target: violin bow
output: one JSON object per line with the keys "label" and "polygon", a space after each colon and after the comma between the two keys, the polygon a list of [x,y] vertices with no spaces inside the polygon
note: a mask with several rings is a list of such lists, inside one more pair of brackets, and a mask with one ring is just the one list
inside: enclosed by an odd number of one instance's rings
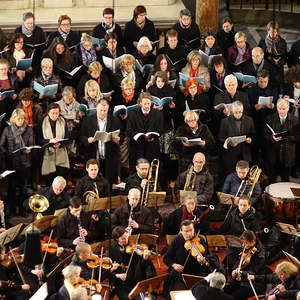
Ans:
{"label": "violin bow", "polygon": [[53,232],[53,228],[50,233],[50,235],[47,243],[46,248],[43,259],[41,267],[43,270],[43,268],[47,254],[48,249],[49,247]]}
{"label": "violin bow", "polygon": [[248,278],[249,283],[253,292],[255,296],[256,300],[259,300],[259,298],[257,294],[253,284],[252,282],[253,281]]}
{"label": "violin bow", "polygon": [[139,232],[137,239],[135,243],[134,250],[132,252],[128,265],[127,269],[125,273],[126,275],[126,279],[127,277],[128,271],[130,267],[133,257],[135,250],[137,247],[140,236],[140,234]]}
{"label": "violin bow", "polygon": [[238,271],[239,274],[241,272],[241,268],[243,259],[244,252],[245,254],[246,247],[244,247],[241,254],[241,258],[237,269]]}
{"label": "violin bow", "polygon": [[102,265],[103,253],[104,249],[105,248],[101,247],[100,261],[99,268],[99,272],[98,281],[100,284],[101,281],[101,277]]}
{"label": "violin bow", "polygon": [[10,251],[11,256],[12,255],[14,262],[16,266],[21,279],[24,285],[25,284],[26,284],[24,277],[17,262],[11,247],[9,247]]}

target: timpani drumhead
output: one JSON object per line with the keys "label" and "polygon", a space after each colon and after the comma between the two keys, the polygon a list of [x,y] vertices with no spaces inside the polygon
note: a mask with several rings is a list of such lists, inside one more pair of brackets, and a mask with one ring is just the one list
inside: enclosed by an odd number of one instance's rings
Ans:
{"label": "timpani drumhead", "polygon": [[266,187],[265,192],[271,196],[274,197],[282,199],[294,199],[295,197],[292,192],[290,188],[300,188],[300,184],[292,182],[281,182],[279,183],[275,183],[270,185]]}

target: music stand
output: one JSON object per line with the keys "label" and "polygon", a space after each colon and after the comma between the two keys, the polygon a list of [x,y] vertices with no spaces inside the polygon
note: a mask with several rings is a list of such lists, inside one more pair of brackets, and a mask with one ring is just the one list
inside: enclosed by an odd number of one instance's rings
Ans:
{"label": "music stand", "polygon": [[90,244],[91,249],[93,253],[100,253],[101,251],[101,249],[103,246],[102,242],[95,242],[97,243]]}
{"label": "music stand", "polygon": [[209,247],[220,247],[227,248],[225,247],[241,248],[242,246],[240,238],[237,237],[232,235],[207,235],[206,238],[208,246]]}
{"label": "music stand", "polygon": [[126,202],[127,196],[121,195],[117,195],[119,196],[105,197],[97,199],[91,199],[87,205],[83,205],[83,210],[88,211],[97,211],[102,210],[119,208],[120,207]]}
{"label": "music stand", "polygon": [[281,232],[294,236],[298,236],[298,233],[296,229],[293,225],[285,223],[277,222],[275,223],[278,225]]}
{"label": "music stand", "polygon": [[131,291],[128,296],[129,299],[131,299],[141,294],[143,294],[148,291],[152,292],[154,290],[163,290],[163,285],[164,283],[167,279],[169,275],[168,273],[150,278],[149,279],[138,282],[135,286]]}
{"label": "music stand", "polygon": [[58,219],[66,212],[68,208],[63,208],[61,209],[55,210],[54,215],[55,216],[59,217],[58,218]]}
{"label": "music stand", "polygon": [[57,272],[62,270],[65,265],[65,264],[69,263],[72,258],[74,254],[75,253],[73,253],[69,255],[65,258],[51,271],[46,275],[47,279],[47,280],[53,277]]}
{"label": "music stand", "polygon": [[44,216],[41,218],[36,220],[32,223],[26,226],[24,230],[22,231],[21,235],[23,235],[30,229],[36,228],[41,232],[45,231],[48,228],[52,226],[52,223],[55,219],[56,221],[58,217],[53,215],[47,215],[49,216]]}
{"label": "music stand", "polygon": [[217,195],[220,203],[226,205],[233,205],[234,203],[234,197],[233,195],[221,192],[217,192]]}
{"label": "music stand", "polygon": [[164,205],[165,204],[166,192],[149,192],[148,197],[148,201],[146,206],[149,207],[159,207]]}
{"label": "music stand", "polygon": [[0,234],[0,243],[1,245],[5,245],[13,241],[19,233],[21,228],[23,225],[23,223],[21,223],[17,225],[6,230]]}
{"label": "music stand", "polygon": [[157,246],[158,235],[150,234],[139,234],[141,235],[132,235],[129,237],[129,241],[135,243],[136,243],[138,236],[139,236],[139,243],[144,243],[150,246],[151,245]]}
{"label": "music stand", "polygon": [[285,255],[289,261],[299,268],[300,268],[300,261],[294,256],[287,252],[282,250],[282,251]]}
{"label": "music stand", "polygon": [[199,276],[187,274],[182,274],[183,279],[187,287],[187,289],[191,289],[198,281],[204,278],[203,276]]}

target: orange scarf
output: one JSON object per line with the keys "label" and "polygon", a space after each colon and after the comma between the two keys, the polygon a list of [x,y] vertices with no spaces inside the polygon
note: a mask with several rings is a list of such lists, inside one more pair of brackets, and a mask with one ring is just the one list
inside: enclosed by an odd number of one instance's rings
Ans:
{"label": "orange scarf", "polygon": [[191,68],[189,74],[189,76],[193,78],[198,76],[198,69],[194,70]]}
{"label": "orange scarf", "polygon": [[23,109],[25,113],[25,121],[28,126],[33,126],[33,114],[32,107],[33,109],[33,104],[31,103],[27,108],[23,107]]}
{"label": "orange scarf", "polygon": [[122,96],[125,100],[125,103],[127,103],[131,102],[134,95],[134,89],[131,94],[128,95],[123,92],[122,91]]}

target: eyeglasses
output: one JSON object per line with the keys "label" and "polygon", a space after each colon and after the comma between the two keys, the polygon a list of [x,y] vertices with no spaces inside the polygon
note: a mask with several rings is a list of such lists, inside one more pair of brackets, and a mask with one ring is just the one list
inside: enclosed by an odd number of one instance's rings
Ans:
{"label": "eyeglasses", "polygon": [[186,120],[187,123],[197,122],[197,120],[196,119],[192,119],[190,120]]}

